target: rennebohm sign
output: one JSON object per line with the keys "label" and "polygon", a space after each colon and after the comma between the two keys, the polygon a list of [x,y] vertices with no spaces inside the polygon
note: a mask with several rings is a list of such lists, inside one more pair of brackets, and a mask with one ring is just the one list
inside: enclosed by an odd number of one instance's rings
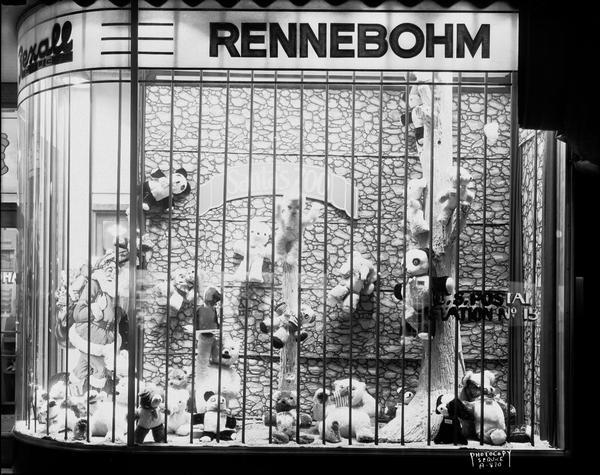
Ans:
{"label": "rennebohm sign", "polygon": [[[269,8],[204,9],[188,7],[182,2],[171,1],[160,8],[141,8],[139,14],[138,60],[140,68],[315,70],[511,71],[517,70],[518,14],[512,11],[383,9],[347,10],[277,9],[278,2]],[[129,10],[116,8],[112,3],[100,0],[94,4],[94,9],[73,11],[72,3],[67,10],[62,1],[40,13],[35,12],[25,18],[19,29],[19,46],[22,50],[20,87],[38,78],[71,70],[98,68],[128,68],[131,51],[131,30],[129,20]]]}

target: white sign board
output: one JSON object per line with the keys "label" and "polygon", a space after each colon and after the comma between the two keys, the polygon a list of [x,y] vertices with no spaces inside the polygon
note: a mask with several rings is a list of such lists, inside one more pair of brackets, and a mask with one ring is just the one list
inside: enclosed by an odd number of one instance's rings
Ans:
{"label": "white sign board", "polygon": [[509,71],[517,69],[518,14],[504,12],[402,11],[340,11],[288,11],[266,10],[244,11],[171,11],[143,10],[140,15],[141,24],[154,25],[150,30],[153,40],[140,49],[141,54],[147,47],[153,54],[140,55],[140,67],[214,68],[242,69],[390,70]]}
{"label": "white sign board", "polygon": [[[512,71],[517,69],[518,47],[518,14],[514,12],[449,10],[421,11],[408,9],[347,11],[342,8],[318,10],[279,10],[275,8],[231,9],[171,8],[141,8],[139,18],[139,68],[229,69],[360,70]],[[20,89],[36,79],[68,71],[96,68],[126,68],[130,65],[131,33],[128,10],[114,7],[66,12],[67,5],[74,10],[79,7],[59,2],[27,17],[20,26],[18,36]]]}

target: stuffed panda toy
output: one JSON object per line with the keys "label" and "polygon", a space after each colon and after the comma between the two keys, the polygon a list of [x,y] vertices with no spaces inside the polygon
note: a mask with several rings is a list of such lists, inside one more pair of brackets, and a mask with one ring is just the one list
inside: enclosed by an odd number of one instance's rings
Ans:
{"label": "stuffed panda toy", "polygon": [[452,302],[452,295],[454,291],[454,279],[450,277],[439,277],[434,275],[433,268],[430,273],[431,251],[426,248],[415,248],[407,251],[405,260],[406,280],[406,285],[404,289],[402,283],[398,283],[394,288],[394,295],[397,299],[406,301],[405,314],[406,321],[417,331],[419,338],[427,340],[430,332],[432,337],[435,336],[435,318],[431,318],[432,308],[441,303],[449,307]]}
{"label": "stuffed panda toy", "polygon": [[191,188],[187,178],[187,171],[183,168],[179,168],[172,173],[170,177],[161,170],[157,168],[151,172],[149,179],[144,182],[142,187],[143,193],[143,208],[146,212],[153,206],[161,207],[163,211],[167,211],[169,207],[169,190],[171,186],[173,198],[186,195],[190,192]]}
{"label": "stuffed panda toy", "polygon": [[204,397],[206,404],[206,412],[193,415],[193,420],[194,424],[203,424],[203,431],[200,437],[200,442],[208,442],[218,438],[218,440],[234,440],[236,437],[236,429],[237,421],[235,417],[231,416],[224,396],[219,396],[212,391],[206,391]]}
{"label": "stuffed panda toy", "polygon": [[473,414],[467,410],[462,401],[451,394],[441,394],[437,399],[435,412],[443,417],[439,430],[434,439],[434,444],[452,444],[456,440],[457,445],[467,445],[467,440],[462,431],[461,419],[468,420],[473,420]]}

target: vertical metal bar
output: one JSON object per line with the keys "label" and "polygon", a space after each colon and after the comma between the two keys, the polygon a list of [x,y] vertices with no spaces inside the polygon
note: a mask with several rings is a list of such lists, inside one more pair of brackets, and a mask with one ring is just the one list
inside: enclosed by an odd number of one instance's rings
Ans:
{"label": "vertical metal bar", "polygon": [[141,212],[141,197],[138,191],[138,175],[141,171],[138,165],[138,87],[139,83],[138,54],[138,27],[139,7],[138,2],[131,2],[130,12],[131,45],[130,68],[131,80],[130,93],[130,165],[129,170],[130,174],[129,193],[130,207],[129,230],[130,256],[134,256],[129,261],[129,272],[128,333],[129,337],[128,382],[127,445],[132,448],[135,442],[134,433],[134,410],[136,403],[136,395],[135,391],[136,377],[137,334],[136,309],[137,275],[136,271],[137,241],[136,237],[138,216]]}
{"label": "vertical metal bar", "polygon": [[[538,224],[537,218],[538,200],[538,156],[539,152],[538,147],[538,132],[536,129],[534,137],[534,167],[533,171],[534,175],[533,180],[534,187],[533,200],[533,246],[532,279],[532,309],[537,314],[537,246]],[[536,342],[536,321],[533,319],[531,327],[532,334],[531,341],[531,398],[530,404],[531,416],[531,446],[535,445],[534,437],[535,431],[535,358],[536,352],[535,348]]]}
{"label": "vertical metal bar", "polygon": [[249,143],[248,182],[247,216],[246,223],[246,246],[245,261],[246,267],[245,296],[244,323],[244,353],[243,376],[244,374],[243,387],[242,416],[242,443],[245,443],[246,427],[247,370],[248,325],[249,285],[250,251],[250,223],[252,183],[252,164],[253,142],[254,94],[254,70],[251,71],[251,84],[250,119]]}
{"label": "vertical metal bar", "polygon": [[[117,192],[116,203],[116,228],[115,251],[115,288],[114,311],[115,317],[114,324],[113,371],[112,406],[112,424],[111,439],[113,443],[115,442],[116,402],[117,355],[118,351],[117,343],[119,332],[119,322],[122,317],[119,301],[119,259],[120,237],[120,207],[121,185],[121,161],[122,157],[121,150],[122,104],[122,71],[119,69],[118,96],[117,138],[117,172],[116,177],[117,185],[116,194]],[[135,256],[128,257],[135,260]]]}
{"label": "vertical metal bar", "polygon": [[[377,200],[378,204],[377,225],[377,254],[376,263],[377,271],[376,315],[375,338],[375,344],[376,356],[375,361],[376,367],[375,376],[376,380],[375,391],[375,445],[378,445],[379,426],[379,388],[380,366],[379,360],[380,356],[380,310],[381,284],[380,280],[381,266],[381,233],[382,211],[382,179],[383,171],[382,167],[383,128],[383,83],[384,79],[383,72],[380,72],[380,84],[379,91],[380,95],[379,110],[379,126],[378,149],[378,189]],[[354,214],[354,199],[353,196],[351,200],[352,211]],[[354,182],[352,182],[352,193],[354,189]]]}
{"label": "vertical metal bar", "polygon": [[[199,246],[199,195],[201,171],[202,124],[203,102],[203,69],[199,73],[200,78],[199,91],[199,108],[198,131],[198,156],[196,176],[196,205],[195,214],[196,220],[195,224],[194,279],[193,314],[192,325],[193,329],[192,334],[192,361],[191,384],[191,394],[193,401],[192,406],[194,409],[192,412],[196,409],[195,383],[196,359],[196,337],[197,325],[196,318],[198,306],[198,268]],[[193,413],[190,418],[190,444],[193,444]]]}
{"label": "vertical metal bar", "polygon": [[[521,164],[520,160],[517,162],[516,158],[520,152],[518,141],[519,128],[516,113],[518,109],[517,94],[517,76],[514,71],[511,75],[511,155],[510,166],[512,167],[517,163]],[[507,399],[509,414],[507,425],[507,439],[511,437],[510,411],[513,403],[513,376],[511,373],[513,366],[514,338],[514,319],[509,312],[508,317],[508,367],[507,390]],[[516,231],[513,227],[514,221],[512,218],[509,222],[509,235],[512,236]],[[512,201],[514,193],[510,192],[510,209],[512,210],[514,205]],[[515,283],[511,282],[509,277],[509,291]],[[510,249],[510,256],[515,253],[517,249]],[[511,169],[511,176],[514,176],[515,171]]]}
{"label": "vertical metal bar", "polygon": [[[50,227],[52,222],[50,208],[50,194],[51,166],[52,158],[51,154],[52,144],[51,145],[52,137],[50,131],[50,145],[46,140],[42,149],[44,152],[44,159],[40,166],[43,182],[42,181],[41,206],[43,217],[44,227],[41,231],[43,254],[40,295],[42,307],[44,313],[42,317],[46,326],[45,331],[45,335],[46,375],[45,379],[48,393],[50,390],[50,363],[51,359],[50,344],[51,337],[50,326],[50,298],[51,264]],[[46,91],[41,94],[41,99],[45,103],[43,118],[44,135],[47,137],[48,122],[52,122],[52,91]],[[48,409],[46,429],[48,435],[50,423],[49,416],[50,412]],[[50,106],[48,106],[48,95],[50,95]],[[50,170],[46,170],[47,165]],[[52,123],[50,127],[52,130]]]}
{"label": "vertical metal bar", "polygon": [[[406,70],[405,101],[404,141],[404,182],[403,191],[404,195],[403,212],[403,244],[402,273],[403,277],[402,292],[406,296],[407,277],[406,271],[407,237],[407,202],[409,170],[409,155],[408,151],[409,147],[409,139],[408,130],[409,124],[408,115],[410,112],[409,108],[410,76],[410,72]],[[402,319],[401,323],[402,339],[402,364],[401,375],[402,393],[400,402],[401,406],[401,445],[404,446],[405,418],[405,412],[404,395],[406,391],[406,379],[405,375],[406,371],[406,320],[405,316],[406,308],[406,298],[402,298]]]}
{"label": "vertical metal bar", "polygon": [[[274,97],[273,112],[274,116],[273,121],[273,144],[272,185],[272,213],[271,234],[274,239],[275,233],[276,195],[276,159],[277,127],[277,105],[278,81],[277,70],[274,73]],[[270,363],[269,406],[269,444],[272,444],[272,427],[271,420],[273,413],[273,373],[274,369],[273,360],[274,356],[272,343],[273,339],[273,325],[270,325],[270,332],[269,359]],[[271,250],[271,257],[272,273],[271,282],[270,321],[273,322],[274,314],[274,297],[275,257],[275,247],[272,243]]]}
{"label": "vertical metal bar", "polygon": [[[66,311],[65,320],[66,330],[65,335],[66,339],[65,354],[65,364],[66,374],[65,378],[66,392],[65,392],[67,401],[69,397],[69,381],[70,377],[69,362],[69,350],[70,344],[68,327],[69,317],[70,295],[69,289],[70,287],[70,215],[71,167],[71,97],[70,74],[69,75],[68,98],[68,103],[67,135],[67,175],[66,180],[67,186],[66,209],[66,226],[67,230],[66,237],[66,280],[65,284],[66,288]],[[65,430],[65,441],[68,435]],[[67,420],[65,413],[65,421]]]}
{"label": "vertical metal bar", "polygon": [[[224,158],[224,174],[222,222],[221,262],[221,281],[220,285],[221,291],[221,295],[224,295],[225,254],[226,232],[227,187],[228,173],[228,154],[229,112],[230,90],[230,70],[227,70],[226,87],[226,106],[225,110],[226,114],[225,131]],[[221,404],[222,358],[223,336],[223,314],[224,306],[222,300],[220,308],[219,329],[219,356],[218,379],[218,391],[217,421],[216,440],[220,443],[220,424]]]}
{"label": "vertical metal bar", "polygon": [[352,407],[353,393],[352,389],[353,383],[353,320],[354,296],[353,292],[354,282],[354,261],[353,257],[354,247],[354,218],[353,214],[354,202],[355,161],[355,113],[356,91],[356,71],[352,72],[352,85],[351,89],[352,93],[351,135],[351,208],[352,208],[350,220],[350,290],[351,288],[350,299],[351,299],[349,321],[349,341],[350,345],[349,352],[349,405],[348,409],[349,413],[349,433],[348,444],[352,446]]}
{"label": "vertical metal bar", "polygon": [[174,71],[171,69],[170,93],[171,91],[170,104],[170,126],[169,149],[169,195],[168,200],[169,206],[168,213],[167,246],[167,297],[166,314],[165,337],[165,404],[164,425],[165,429],[164,436],[164,442],[167,442],[168,410],[168,379],[170,350],[169,346],[170,314],[171,288],[171,272],[172,232],[172,220],[173,198],[172,182],[173,172],[173,159],[174,111]]}
{"label": "vertical metal bar", "polygon": [[[27,165],[31,163],[31,158],[29,144],[32,140],[26,140],[29,136],[30,124],[32,120],[31,108],[33,100],[29,99],[21,105],[25,108],[26,125],[24,123],[22,134],[24,145],[23,147],[25,160],[19,165],[20,175],[19,186],[23,193],[24,198],[22,219],[19,215],[19,221],[25,230],[27,223],[33,223],[30,214],[31,205],[29,183],[29,173]],[[24,326],[22,327],[23,357],[24,361],[22,366],[24,369],[23,379],[25,383],[24,394],[25,415],[26,417],[28,430],[31,430],[31,414],[33,406],[36,402],[35,400],[31,401],[31,376],[29,368],[32,343],[30,339],[32,322],[31,317],[23,319]],[[29,282],[30,267],[26,264],[31,262],[30,249],[32,248],[31,243],[31,233],[21,237],[22,241],[21,249],[22,253],[20,270],[21,274],[21,286],[19,290],[19,295],[23,302],[24,315],[32,316],[30,301]]]}
{"label": "vertical metal bar", "polygon": [[[47,347],[48,353],[47,370],[49,382],[52,372],[52,360],[56,358],[56,353],[53,354],[52,335],[53,295],[53,291],[55,275],[56,261],[54,253],[54,248],[52,236],[54,211],[53,213],[54,192],[53,188],[55,180],[53,174],[55,169],[54,164],[55,157],[52,151],[56,145],[54,136],[56,119],[54,114],[55,110],[55,90],[50,90],[45,94],[50,94],[50,130],[49,155],[47,159],[48,167],[47,177],[48,183],[48,188],[47,192],[48,202],[47,208],[48,212],[47,247],[47,255],[46,260],[48,268],[46,307],[47,316],[46,320],[48,325],[47,332],[47,338],[48,342]],[[65,408],[65,414],[67,413]]]}
{"label": "vertical metal bar", "polygon": [[[87,256],[88,260],[87,302],[87,386],[89,391],[91,379],[90,371],[91,331],[91,297],[92,275],[92,224],[93,208],[92,203],[93,193],[93,119],[93,71],[90,71],[89,98],[89,116],[88,167],[88,252]],[[86,440],[90,443],[90,433],[89,398],[86,399]]]}
{"label": "vertical metal bar", "polygon": [[296,394],[297,398],[296,417],[296,443],[300,442],[300,380],[301,333],[302,325],[301,300],[302,296],[301,285],[302,280],[301,275],[302,264],[301,260],[302,256],[303,226],[303,212],[304,208],[303,189],[303,164],[304,116],[303,112],[304,104],[304,71],[301,71],[300,98],[300,106],[299,161],[299,194],[300,202],[299,225],[298,248],[298,266],[297,299],[297,307],[296,311],[297,319],[297,329],[296,333],[297,343],[296,374]]}
{"label": "vertical metal bar", "polygon": [[[457,112],[457,130],[456,187],[457,204],[456,209],[456,229],[461,230],[460,177],[461,156],[462,138],[462,121],[461,117],[462,113],[462,73],[458,72],[458,89]],[[458,315],[458,309],[454,320],[454,337],[455,341],[454,350],[454,398],[458,401],[458,383],[459,341],[460,337]],[[460,272],[460,232],[456,232],[455,263],[455,295],[458,293]],[[457,436],[458,438],[457,430],[453,430],[453,441],[454,445],[458,445]]]}
{"label": "vertical metal bar", "polygon": [[325,421],[326,393],[327,353],[327,304],[328,260],[328,224],[329,180],[329,86],[329,71],[326,71],[325,98],[325,150],[324,154],[325,166],[324,189],[324,251],[323,270],[324,274],[323,283],[323,313],[322,317],[323,333],[323,346],[322,350],[323,358],[323,372],[322,383],[323,399],[322,404],[323,408],[322,413],[322,444],[326,445],[325,431],[326,427]]}
{"label": "vertical metal bar", "polygon": [[[481,389],[480,406],[481,414],[484,415],[484,391],[485,351],[485,311],[484,311],[486,299],[486,246],[487,216],[486,212],[487,204],[487,137],[483,133],[483,194],[482,237],[482,302],[483,307],[481,310],[482,319],[481,332],[481,374],[480,385]],[[487,124],[488,114],[488,74],[486,71],[484,86],[484,124]],[[484,418],[482,415],[480,423],[480,445],[484,445]]]}
{"label": "vertical metal bar", "polygon": [[[33,259],[32,292],[34,296],[34,349],[35,353],[34,358],[34,365],[35,403],[37,403],[37,395],[39,380],[38,362],[39,354],[39,312],[39,302],[38,281],[40,272],[38,272],[39,260],[39,211],[40,175],[38,166],[40,161],[38,145],[41,140],[41,134],[40,130],[41,124],[41,95],[36,100],[37,106],[33,110],[37,109],[35,133],[33,138],[34,142],[34,149],[33,153],[34,157],[33,184],[33,216],[35,225],[33,235],[33,248],[34,246]],[[34,428],[37,433],[37,416],[34,422]],[[36,409],[36,416],[38,411]]]}
{"label": "vertical metal bar", "polygon": [[[428,279],[431,283],[433,266],[433,244],[432,242],[433,228],[434,166],[434,154],[435,150],[434,145],[435,123],[435,73],[432,71],[431,84],[431,128],[430,139],[429,200],[429,258]],[[429,320],[428,331],[428,343],[427,347],[428,355],[427,361],[428,365],[427,374],[428,393],[427,408],[427,445],[431,445],[431,382],[432,330],[435,324],[433,320],[433,297],[430,291],[429,299],[428,320]]]}

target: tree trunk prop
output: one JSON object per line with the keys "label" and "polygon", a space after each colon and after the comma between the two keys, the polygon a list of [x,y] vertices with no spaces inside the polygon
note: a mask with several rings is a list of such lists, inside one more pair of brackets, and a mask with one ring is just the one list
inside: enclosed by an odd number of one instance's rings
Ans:
{"label": "tree trunk prop", "polygon": [[[280,361],[279,382],[278,387],[280,391],[296,391],[297,387],[297,347],[298,343],[295,337],[288,338],[280,352]],[[282,278],[282,295],[287,308],[297,313],[298,301],[298,268],[296,263],[292,264],[285,262],[282,265],[283,269]],[[300,316],[298,320],[301,325]]]}
{"label": "tree trunk prop", "polygon": [[[430,262],[431,275],[455,277],[455,241],[466,219],[470,206],[461,203],[461,190],[456,179],[456,169],[453,165],[452,148],[452,73],[437,73],[436,83],[445,83],[450,85],[435,85],[432,98],[432,87],[428,85],[412,86],[418,88],[423,104],[423,145],[419,153],[426,187],[422,197],[425,222],[430,223],[430,232],[407,236],[409,242],[416,242],[418,247],[432,248],[433,258]],[[428,440],[428,407],[430,416],[431,440],[438,431],[442,418],[434,412],[437,398],[440,394],[454,393],[455,383],[455,319],[451,317],[444,321],[440,318],[447,312],[448,298],[444,304],[430,310],[430,318],[437,321],[430,321],[430,331],[435,324],[435,334],[423,343],[423,353],[418,385],[414,397],[404,410],[404,442],[424,442]],[[383,427],[380,434],[382,439],[399,443],[402,439],[402,413],[399,409],[396,417]],[[458,333],[458,383],[462,380],[464,369],[459,326]],[[448,204],[441,193],[450,189],[455,191],[456,208],[449,214]],[[460,206],[460,222],[455,214]],[[433,195],[430,187],[433,180]]]}

